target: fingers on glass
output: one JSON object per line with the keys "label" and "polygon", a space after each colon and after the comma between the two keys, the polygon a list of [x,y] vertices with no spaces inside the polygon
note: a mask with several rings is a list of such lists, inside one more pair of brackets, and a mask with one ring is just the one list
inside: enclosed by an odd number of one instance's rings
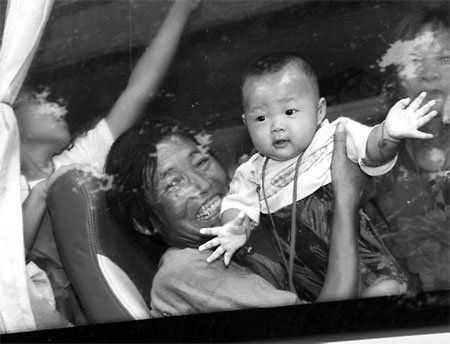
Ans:
{"label": "fingers on glass", "polygon": [[409,105],[409,108],[415,111],[419,108],[423,101],[426,95],[426,92],[421,92],[418,97]]}
{"label": "fingers on glass", "polygon": [[419,139],[430,139],[434,137],[432,134],[423,132],[417,131],[413,136],[412,138]]}
{"label": "fingers on glass", "polygon": [[423,117],[418,118],[417,123],[417,127],[419,128],[426,124],[438,114],[438,113],[435,109],[427,114],[422,116]]}
{"label": "fingers on glass", "polygon": [[217,227],[213,227],[211,228],[201,228],[200,230],[200,234],[205,235],[217,235]]}
{"label": "fingers on glass", "polygon": [[225,266],[228,266],[230,264],[232,256],[232,253],[231,253],[227,251],[226,253],[225,251],[224,258],[224,262]]}
{"label": "fingers on glass", "polygon": [[199,251],[204,251],[217,246],[220,244],[219,239],[216,237],[207,242],[199,247]]}
{"label": "fingers on glass", "polygon": [[223,254],[225,253],[224,247],[220,246],[207,258],[207,262],[210,263],[217,259],[218,258]]}
{"label": "fingers on glass", "polygon": [[431,109],[436,103],[436,101],[435,100],[431,100],[421,107],[416,111],[415,112],[415,113],[418,118],[428,114],[428,113]]}

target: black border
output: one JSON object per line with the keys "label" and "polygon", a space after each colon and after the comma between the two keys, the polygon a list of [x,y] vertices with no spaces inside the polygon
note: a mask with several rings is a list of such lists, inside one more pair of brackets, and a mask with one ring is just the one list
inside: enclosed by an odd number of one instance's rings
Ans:
{"label": "black border", "polygon": [[449,304],[450,296],[449,291],[421,293],[415,296],[395,296],[322,303],[266,309],[255,309],[155,319],[53,330],[9,334],[1,337],[1,343],[34,342],[181,342],[234,342],[239,341],[272,342],[299,340],[310,342],[326,340],[340,340],[450,332]]}
{"label": "black border", "polygon": [[[225,342],[248,341],[260,342],[303,341],[343,340],[392,336],[450,332],[449,303],[449,291],[420,293],[413,297],[402,296],[365,299],[266,309],[254,309],[177,317],[79,327],[2,335],[0,339],[0,343],[31,342],[199,342]],[[192,34],[192,40],[197,40],[202,33]],[[123,54],[116,54],[115,58],[121,59]]]}

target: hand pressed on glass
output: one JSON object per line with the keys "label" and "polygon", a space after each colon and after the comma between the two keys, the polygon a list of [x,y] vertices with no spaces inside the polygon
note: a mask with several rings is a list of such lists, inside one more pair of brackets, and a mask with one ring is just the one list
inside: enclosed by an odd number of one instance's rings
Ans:
{"label": "hand pressed on glass", "polygon": [[216,250],[208,257],[207,261],[212,262],[218,258],[223,254],[224,256],[224,264],[228,266],[234,253],[245,244],[249,237],[249,230],[250,230],[246,224],[246,216],[244,211],[240,211],[236,217],[222,226],[209,228],[203,228],[199,230],[202,235],[210,235],[215,237],[199,247],[199,251],[203,251],[218,246]]}
{"label": "hand pressed on glass", "polygon": [[422,127],[438,114],[436,110],[429,111],[437,103],[433,99],[422,106],[421,105],[426,96],[426,92],[422,92],[412,103],[410,98],[405,98],[398,101],[391,109],[386,117],[385,124],[386,135],[391,139],[398,140],[405,138],[430,139],[434,137],[432,134],[419,131],[418,129]]}

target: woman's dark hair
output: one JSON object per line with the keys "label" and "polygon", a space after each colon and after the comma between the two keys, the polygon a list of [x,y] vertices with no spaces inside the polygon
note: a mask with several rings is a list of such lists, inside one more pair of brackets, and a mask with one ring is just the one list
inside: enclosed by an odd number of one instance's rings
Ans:
{"label": "woman's dark hair", "polygon": [[164,227],[162,222],[150,203],[155,196],[153,183],[157,165],[156,145],[171,136],[178,135],[191,139],[195,144],[199,144],[195,136],[196,132],[190,129],[182,127],[180,123],[170,118],[159,118],[151,120],[146,120],[142,123],[134,126],[121,135],[113,144],[107,158],[105,166],[105,173],[113,178],[112,186],[107,193],[108,202],[118,220],[124,225],[131,226],[141,232],[148,232],[153,233]]}
{"label": "woman's dark hair", "polygon": [[13,105],[13,108],[16,108],[24,102],[27,102],[35,100],[44,100],[48,102],[55,103],[66,108],[67,104],[67,100],[62,97],[56,89],[52,89],[48,86],[44,85],[36,85],[38,86],[30,85],[23,85],[20,90],[18,95]]}
{"label": "woman's dark hair", "polygon": [[399,24],[396,30],[397,39],[405,40],[409,40],[414,39],[417,34],[420,30],[424,24],[432,24],[435,31],[441,25],[449,29],[449,7],[448,3],[445,5],[433,8],[423,8],[407,15]]}

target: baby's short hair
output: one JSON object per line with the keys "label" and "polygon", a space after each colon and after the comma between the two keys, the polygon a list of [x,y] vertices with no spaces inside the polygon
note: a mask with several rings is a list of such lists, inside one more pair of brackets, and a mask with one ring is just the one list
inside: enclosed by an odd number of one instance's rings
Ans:
{"label": "baby's short hair", "polygon": [[310,80],[314,89],[318,97],[320,93],[318,79],[316,74],[310,64],[306,60],[306,59],[295,53],[273,53],[259,58],[250,63],[243,75],[241,85],[243,87],[248,78],[266,75],[279,72],[286,66],[292,63],[296,65]]}

